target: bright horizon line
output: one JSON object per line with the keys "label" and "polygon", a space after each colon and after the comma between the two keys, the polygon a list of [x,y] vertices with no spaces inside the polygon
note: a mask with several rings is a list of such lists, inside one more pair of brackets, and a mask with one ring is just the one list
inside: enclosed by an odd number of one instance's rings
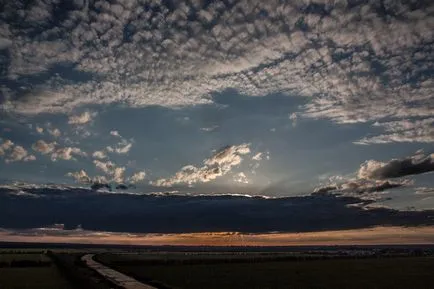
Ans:
{"label": "bright horizon line", "polygon": [[400,227],[395,226],[387,227],[382,226],[362,229],[339,230],[296,233],[284,233],[280,232],[266,233],[213,232],[164,234],[141,234],[80,230],[69,230],[46,228],[19,230],[0,229],[0,239],[4,242],[29,243],[40,243],[90,245],[121,245],[144,246],[238,246],[262,246],[266,247],[291,246],[314,246],[379,245],[434,245],[434,226]]}

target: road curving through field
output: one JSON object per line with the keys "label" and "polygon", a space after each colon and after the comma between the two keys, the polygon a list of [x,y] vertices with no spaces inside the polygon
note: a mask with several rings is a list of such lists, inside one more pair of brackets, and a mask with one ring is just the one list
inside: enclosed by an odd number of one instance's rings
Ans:
{"label": "road curving through field", "polygon": [[87,254],[82,257],[82,261],[84,261],[88,266],[96,271],[110,281],[117,285],[122,287],[126,289],[158,289],[146,284],[144,284],[131,277],[119,272],[104,265],[94,260],[93,258],[95,254]]}

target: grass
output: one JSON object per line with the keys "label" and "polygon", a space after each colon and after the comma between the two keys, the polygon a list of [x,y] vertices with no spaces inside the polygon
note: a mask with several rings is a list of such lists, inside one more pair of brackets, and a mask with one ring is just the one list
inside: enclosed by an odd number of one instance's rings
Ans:
{"label": "grass", "polygon": [[15,289],[72,289],[68,282],[59,274],[59,272],[55,266],[46,267],[12,268],[0,268],[0,288]]}
{"label": "grass", "polygon": [[17,261],[25,260],[32,261],[50,261],[50,260],[45,254],[39,253],[24,253],[20,254],[10,253],[6,253],[4,254],[0,254],[0,262],[8,262],[8,263],[14,260]]}
{"label": "grass", "polygon": [[308,288],[325,289],[352,288],[356,289],[369,288],[387,289],[406,288],[416,289],[423,288],[433,288],[434,280],[434,258],[428,257],[409,257],[405,258],[353,259],[318,260],[308,261],[271,261],[252,263],[192,264],[150,265],[133,266],[125,265],[115,265],[116,269],[145,282],[152,280],[164,284],[172,288],[187,288],[191,289],[202,288],[212,289],[216,288],[259,289],[271,288],[275,289],[284,288]]}
{"label": "grass", "polygon": [[13,253],[9,252],[2,252],[0,255],[0,262],[10,263],[13,261],[23,261],[46,262],[48,266],[42,267],[33,266],[23,267],[8,267],[0,268],[0,288],[15,289],[72,289],[68,282],[61,275],[56,266],[52,265],[50,259],[40,251],[29,252],[17,252]]}

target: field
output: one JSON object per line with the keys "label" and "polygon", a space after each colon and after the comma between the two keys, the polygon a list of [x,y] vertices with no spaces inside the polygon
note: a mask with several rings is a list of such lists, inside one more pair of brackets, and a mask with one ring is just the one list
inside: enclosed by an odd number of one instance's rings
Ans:
{"label": "field", "polygon": [[238,289],[251,288],[325,288],[410,288],[414,289],[425,288],[431,288],[434,283],[434,257],[409,257],[346,259],[314,260],[276,260],[276,256],[261,258],[257,256],[250,256],[251,263],[246,255],[240,258],[230,257],[230,261],[219,258],[215,256],[205,258],[200,261],[197,256],[193,255],[193,261],[179,255],[156,255],[152,256],[136,255],[110,255],[100,255],[99,260],[126,274],[130,275],[141,281],[156,285],[162,288],[187,288],[191,289],[202,288],[212,289],[217,288]]}
{"label": "field", "polygon": [[37,252],[33,253],[22,253],[18,254],[14,253],[8,253],[0,254],[0,263],[5,262],[9,263],[14,260],[19,261],[25,260],[28,261],[47,261],[49,262],[50,260],[45,254]]}
{"label": "field", "polygon": [[0,269],[0,288],[15,289],[19,289],[23,288],[30,289],[73,289],[65,279],[61,275],[57,267],[53,265],[48,257],[39,253],[21,253],[17,254],[11,253],[0,254],[0,262],[3,266]]}

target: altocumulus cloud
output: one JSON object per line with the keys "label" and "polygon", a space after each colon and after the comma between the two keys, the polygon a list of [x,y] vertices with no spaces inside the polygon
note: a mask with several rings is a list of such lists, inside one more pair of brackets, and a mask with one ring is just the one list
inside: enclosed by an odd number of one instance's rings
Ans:
{"label": "altocumulus cloud", "polygon": [[[156,2],[122,0],[115,2],[74,2],[62,18],[55,14],[59,3],[37,1],[25,6],[19,1],[7,1],[0,16],[2,45],[9,53],[9,65],[3,78],[5,83],[3,108],[20,113],[60,112],[69,113],[82,105],[95,104],[124,103],[133,107],[156,105],[171,107],[212,103],[209,94],[229,88],[234,88],[247,95],[257,96],[278,92],[309,97],[309,101],[296,116],[329,120],[339,123],[379,121],[386,134],[362,139],[362,143],[407,142],[432,142],[433,93],[432,64],[434,29],[433,4],[429,1],[379,1],[351,3],[346,1],[279,1],[241,0],[234,3],[225,1],[172,1],[172,5]],[[25,87],[26,76],[36,76],[44,73],[49,75],[31,89],[32,98],[12,89],[17,83]],[[58,63],[70,64],[76,74],[87,76],[76,83],[67,76],[49,72]],[[87,117],[80,118],[75,123],[87,122]]]}
{"label": "altocumulus cloud", "polygon": [[16,162],[21,161],[27,162],[30,161],[35,161],[36,157],[33,155],[28,153],[28,151],[23,147],[19,145],[14,144],[11,140],[5,139],[0,145],[0,157],[5,157],[5,162],[8,163]]}

